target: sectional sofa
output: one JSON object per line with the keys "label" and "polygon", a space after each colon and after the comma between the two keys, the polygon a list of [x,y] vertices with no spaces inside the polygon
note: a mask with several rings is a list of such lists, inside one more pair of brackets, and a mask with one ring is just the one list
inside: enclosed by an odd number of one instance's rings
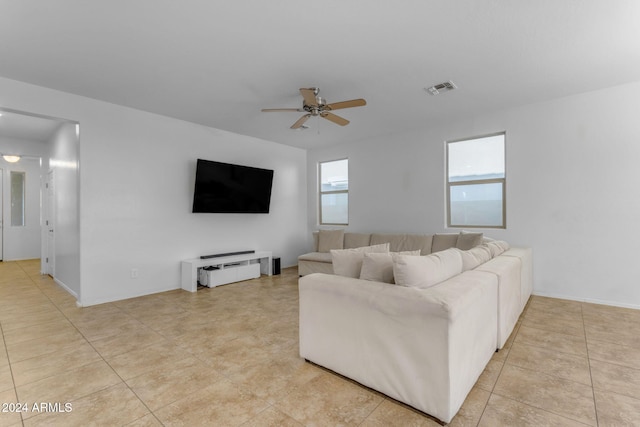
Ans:
{"label": "sectional sofa", "polygon": [[[315,235],[316,252],[299,257],[300,323],[300,356],[447,422],[451,421],[496,350],[503,348],[532,292],[532,253],[530,248],[511,248],[504,242],[491,241],[476,233],[420,235],[344,233],[340,242],[339,233],[328,237],[320,233]],[[330,249],[341,244],[343,249]]]}

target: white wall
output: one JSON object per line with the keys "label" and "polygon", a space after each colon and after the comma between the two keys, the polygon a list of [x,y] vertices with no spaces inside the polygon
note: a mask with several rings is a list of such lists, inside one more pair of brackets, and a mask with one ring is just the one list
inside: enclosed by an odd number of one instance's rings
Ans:
{"label": "white wall", "polygon": [[534,250],[535,294],[640,308],[640,292],[636,269],[638,250],[637,222],[640,217],[640,200],[638,189],[640,182],[640,122],[637,117],[640,106],[640,82],[466,119],[428,125],[428,129],[309,152],[308,158],[308,230],[317,229],[316,163],[320,161],[348,157],[350,161],[350,230],[368,232],[431,232],[456,231],[445,227],[445,196],[444,141],[502,131],[507,131],[507,230],[484,230],[488,236],[507,240],[513,245],[531,246]]}
{"label": "white wall", "polygon": [[[31,157],[23,157],[18,163],[11,163],[4,161],[0,156],[0,167],[3,171],[3,187],[2,191],[4,208],[3,231],[3,257],[4,261],[40,258],[40,232],[41,228],[40,217],[40,157],[46,157],[46,145],[41,142],[14,138],[0,137],[0,153],[18,154]],[[10,171],[25,172],[25,226],[11,227],[10,206]]]}
{"label": "white wall", "polygon": [[[244,249],[269,250],[281,257],[283,266],[296,265],[298,255],[305,249],[306,221],[306,151],[279,144],[201,126],[11,80],[0,78],[0,106],[13,109],[78,121],[80,128],[80,304],[87,305],[172,289],[180,288],[180,261],[203,254]],[[255,215],[191,214],[196,158],[233,162],[275,170],[270,215]],[[138,279],[131,278],[131,268],[138,268]]]}

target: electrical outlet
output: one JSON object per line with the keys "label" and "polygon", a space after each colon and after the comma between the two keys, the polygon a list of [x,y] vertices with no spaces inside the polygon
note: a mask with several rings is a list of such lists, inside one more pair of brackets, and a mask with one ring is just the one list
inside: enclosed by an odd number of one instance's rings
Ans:
{"label": "electrical outlet", "polygon": [[137,279],[138,277],[138,269],[136,268],[132,268],[130,274],[131,278],[133,279]]}

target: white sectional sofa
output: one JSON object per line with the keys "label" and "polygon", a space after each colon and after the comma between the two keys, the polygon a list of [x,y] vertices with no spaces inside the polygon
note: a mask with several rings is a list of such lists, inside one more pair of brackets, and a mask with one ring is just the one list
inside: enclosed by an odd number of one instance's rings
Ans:
{"label": "white sectional sofa", "polygon": [[[335,251],[332,257],[338,262],[345,255],[361,262],[354,268],[345,268],[342,261],[336,264],[336,274],[310,273],[310,269],[333,267],[332,263],[301,257],[301,261],[308,262],[299,281],[300,299],[300,356],[352,379],[446,422],[453,418],[495,351],[503,347],[529,298],[532,286],[532,254],[529,248],[508,248],[504,242],[490,242],[472,249],[456,249],[458,235],[371,235],[368,239],[369,246]],[[371,260],[392,259],[393,276],[399,284],[379,282],[375,277],[386,277],[383,270],[389,265],[364,273]],[[385,246],[393,252],[413,251],[413,255],[383,254],[371,253]],[[359,233],[352,241],[367,242],[366,235]],[[471,236],[464,236],[462,246],[468,246]],[[421,266],[416,275],[414,265]],[[347,232],[344,236],[343,247],[347,241]]]}

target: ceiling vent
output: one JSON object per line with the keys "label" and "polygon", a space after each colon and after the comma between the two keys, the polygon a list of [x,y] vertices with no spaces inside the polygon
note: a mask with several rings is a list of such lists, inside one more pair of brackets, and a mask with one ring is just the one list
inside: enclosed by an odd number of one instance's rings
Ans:
{"label": "ceiling vent", "polygon": [[438,95],[441,93],[457,89],[457,86],[451,81],[441,83],[424,89],[432,95]]}

